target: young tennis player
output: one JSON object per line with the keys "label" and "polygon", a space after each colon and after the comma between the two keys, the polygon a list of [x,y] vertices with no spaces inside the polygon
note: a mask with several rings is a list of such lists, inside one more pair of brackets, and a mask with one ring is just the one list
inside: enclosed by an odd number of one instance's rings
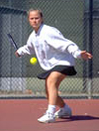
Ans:
{"label": "young tennis player", "polygon": [[[16,56],[19,57],[25,54],[30,54],[28,55],[35,54],[36,54],[37,57],[40,65],[45,71],[45,72],[39,75],[38,74],[38,78],[43,79],[45,79],[45,86],[46,94],[48,101],[48,107],[45,114],[37,120],[40,122],[46,123],[55,122],[55,118],[58,117],[60,118],[73,115],[72,114],[72,110],[71,109],[63,100],[58,94],[58,91],[60,83],[67,77],[65,76],[71,76],[76,74],[76,71],[74,67],[75,63],[75,58],[81,58],[86,60],[92,58],[92,55],[84,50],[85,51],[81,51],[77,45],[73,42],[65,38],[64,37],[59,30],[55,28],[44,24],[43,19],[43,15],[41,11],[39,10],[35,10],[31,9],[28,13],[28,17],[30,25],[32,26],[34,30],[33,31],[30,35],[27,41],[27,44],[22,47],[19,48],[15,53]],[[56,112],[55,111],[57,105],[60,109]]]}

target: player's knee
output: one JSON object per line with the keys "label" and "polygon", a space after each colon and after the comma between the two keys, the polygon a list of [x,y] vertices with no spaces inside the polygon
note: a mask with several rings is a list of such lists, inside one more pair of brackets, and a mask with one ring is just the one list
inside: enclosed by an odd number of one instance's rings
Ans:
{"label": "player's knee", "polygon": [[55,79],[51,77],[50,76],[47,80],[47,83],[48,87],[54,87],[58,85],[58,79]]}

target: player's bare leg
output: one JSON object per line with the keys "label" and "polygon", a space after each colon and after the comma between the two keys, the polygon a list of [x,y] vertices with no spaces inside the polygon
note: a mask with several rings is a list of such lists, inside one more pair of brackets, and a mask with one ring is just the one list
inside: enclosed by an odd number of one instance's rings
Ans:
{"label": "player's bare leg", "polygon": [[66,76],[58,72],[52,72],[48,77],[46,80],[46,93],[48,100],[49,104],[52,105],[56,105],[60,107],[63,107],[64,106],[64,102],[62,98],[58,96],[58,89],[61,82]]}
{"label": "player's bare leg", "polygon": [[[66,114],[67,116],[67,110],[64,109],[67,108],[67,107],[62,98],[58,96],[58,89],[61,82],[66,76],[58,72],[52,72],[48,77],[46,80],[46,84],[45,82],[46,87],[46,91],[48,102],[48,108],[45,115],[44,115],[37,120],[40,122],[47,123],[56,121],[55,120],[55,115],[59,117],[62,116],[64,116]],[[57,105],[59,106],[61,110],[60,110],[54,114],[55,113],[56,105]]]}
{"label": "player's bare leg", "polygon": [[[65,104],[63,100],[60,96],[57,96],[57,100],[56,105],[61,108],[64,107],[64,103]],[[49,99],[49,97],[47,87],[47,83],[45,83],[46,91],[45,89],[46,93],[46,98]]]}
{"label": "player's bare leg", "polygon": [[69,106],[66,104],[65,103],[61,97],[59,96],[58,95],[58,90],[60,83],[64,80],[66,76],[58,72],[52,72],[46,80],[46,91],[49,104],[50,105],[56,105],[61,108],[55,113],[56,118],[57,117],[61,117],[59,118],[64,117],[70,117],[72,114],[72,112]]}
{"label": "player's bare leg", "polygon": [[45,115],[44,115],[37,120],[40,122],[47,123],[56,121],[55,120],[55,115],[54,115],[56,107],[56,105],[59,101],[59,105],[63,107],[64,105],[64,101],[59,97],[58,96],[58,88],[61,82],[65,77],[65,75],[63,75],[60,73],[56,72],[52,72],[48,77],[46,80],[45,84],[46,88],[46,92],[48,101],[48,108]]}

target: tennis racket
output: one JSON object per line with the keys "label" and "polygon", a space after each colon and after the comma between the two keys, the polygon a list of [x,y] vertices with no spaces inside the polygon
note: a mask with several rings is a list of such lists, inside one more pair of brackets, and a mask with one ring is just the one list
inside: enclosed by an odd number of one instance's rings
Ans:
{"label": "tennis racket", "polygon": [[13,46],[16,51],[18,48],[18,47],[11,34],[7,34],[7,35],[9,39],[9,43],[10,41],[11,46]]}

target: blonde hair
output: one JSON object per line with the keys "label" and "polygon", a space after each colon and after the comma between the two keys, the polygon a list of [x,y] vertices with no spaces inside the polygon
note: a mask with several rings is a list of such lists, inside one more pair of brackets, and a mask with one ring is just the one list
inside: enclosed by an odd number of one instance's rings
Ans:
{"label": "blonde hair", "polygon": [[29,17],[30,12],[35,11],[36,11],[40,14],[41,18],[43,18],[43,14],[41,10],[39,9],[34,9],[32,8],[28,10],[27,13]]}

